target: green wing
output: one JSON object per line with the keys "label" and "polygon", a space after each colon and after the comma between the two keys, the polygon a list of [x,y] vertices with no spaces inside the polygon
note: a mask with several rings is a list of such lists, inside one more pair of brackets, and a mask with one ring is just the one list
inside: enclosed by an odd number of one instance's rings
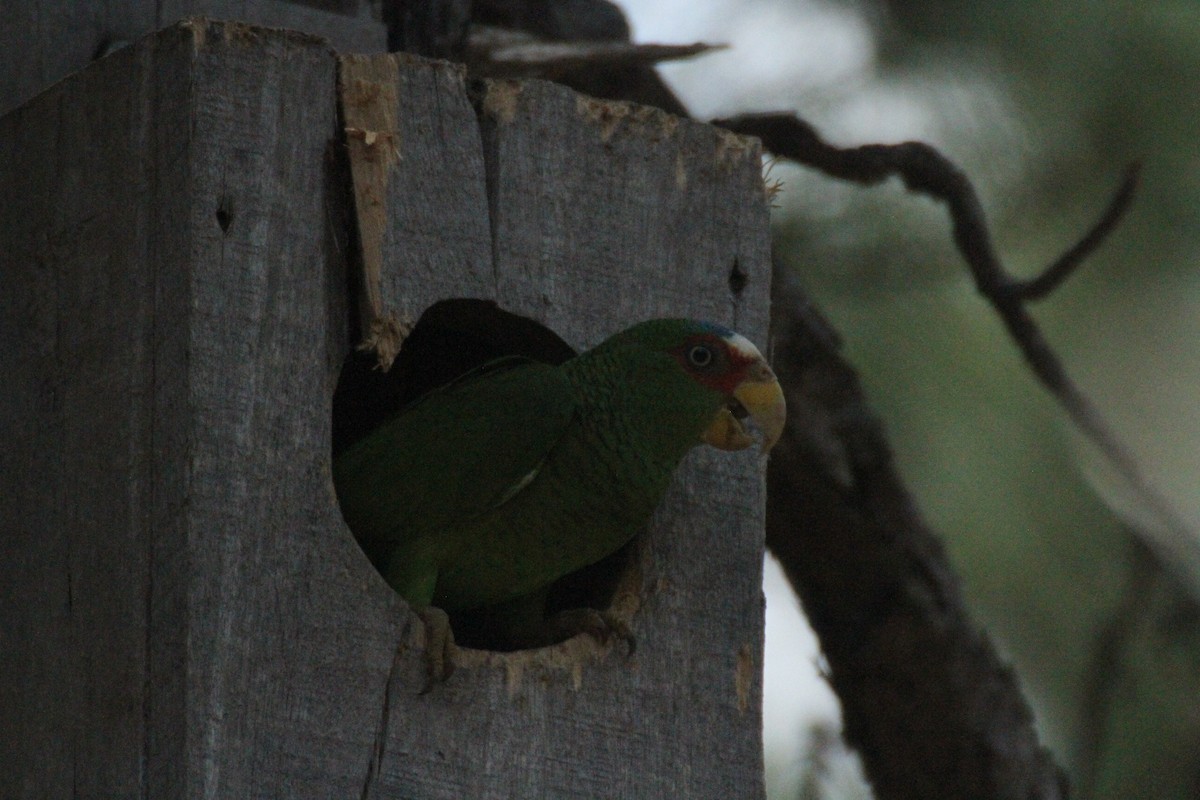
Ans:
{"label": "green wing", "polygon": [[397,550],[420,545],[419,540],[453,536],[455,527],[506,502],[531,480],[552,448],[565,433],[575,412],[574,392],[567,378],[555,366],[525,361],[516,366],[492,365],[428,394],[400,412],[335,459],[332,471],[344,517],[370,559],[379,566]]}

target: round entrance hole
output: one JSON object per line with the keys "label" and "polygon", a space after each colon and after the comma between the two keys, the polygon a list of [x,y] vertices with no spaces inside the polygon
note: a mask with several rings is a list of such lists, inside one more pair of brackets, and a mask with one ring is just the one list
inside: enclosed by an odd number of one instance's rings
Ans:
{"label": "round entrance hole", "polygon": [[[437,302],[425,311],[405,339],[392,366],[381,371],[375,353],[354,349],[344,361],[332,405],[332,449],[334,459],[403,409],[429,392],[499,359],[517,357],[555,365],[574,357],[575,351],[548,328],[528,318],[502,310],[492,300],[450,299]],[[524,604],[518,615],[537,614],[545,624],[537,626],[508,624],[514,617],[512,605],[446,610],[458,645],[504,652],[551,645],[580,631],[554,622],[575,616],[567,613],[579,608],[603,611],[608,619],[618,618],[626,626],[636,604],[640,557],[639,536],[602,560],[561,578]],[[386,570],[381,554],[365,547],[364,552],[382,574]]]}

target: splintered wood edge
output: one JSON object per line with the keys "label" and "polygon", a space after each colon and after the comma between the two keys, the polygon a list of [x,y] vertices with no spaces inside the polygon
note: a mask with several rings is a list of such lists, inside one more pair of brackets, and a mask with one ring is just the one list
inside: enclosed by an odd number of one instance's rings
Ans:
{"label": "splintered wood edge", "polygon": [[[520,689],[527,674],[537,672],[544,675],[555,672],[566,673],[570,678],[572,690],[579,691],[583,686],[583,667],[603,661],[620,643],[612,640],[602,644],[584,632],[560,643],[540,648],[505,652],[459,647],[456,667],[472,669],[483,668],[504,670],[505,684],[510,696],[515,695]],[[632,625],[633,618],[640,607],[643,588],[643,560],[646,556],[643,534],[639,534],[639,544],[622,573],[608,610],[628,626]]]}
{"label": "splintered wood edge", "polygon": [[624,125],[649,136],[652,141],[674,136],[683,120],[679,117],[654,107],[619,101],[601,100],[580,94],[576,96],[576,110],[579,115],[587,119],[599,129],[601,140],[607,142]]}
{"label": "splintered wood edge", "polygon": [[738,710],[743,713],[747,711],[750,705],[751,691],[756,673],[753,649],[749,643],[743,643],[737,653],[734,683]]}
{"label": "splintered wood edge", "polygon": [[270,28],[239,21],[215,19],[203,16],[191,16],[178,21],[178,27],[189,32],[192,38],[193,52],[199,52],[207,47],[209,32],[219,32],[222,43],[240,43],[248,45],[260,42],[267,36],[281,36],[290,40],[312,44],[322,44],[328,46],[328,41],[323,37],[312,33],[282,28]]}
{"label": "splintered wood edge", "polygon": [[459,647],[456,668],[485,668],[503,670],[507,692],[511,697],[519,692],[527,675],[536,672],[544,674],[559,672],[569,676],[572,689],[579,691],[583,684],[583,668],[587,665],[600,662],[613,648],[612,643],[602,644],[586,634],[580,634],[558,644],[542,648],[509,652],[499,652]]}
{"label": "splintered wood edge", "polygon": [[358,347],[378,353],[380,369],[388,369],[399,350],[408,325],[388,315],[384,306],[382,287],[383,241],[387,227],[387,193],[392,169],[400,161],[400,146],[397,120],[400,63],[392,54],[379,55],[347,55],[338,57],[338,93],[350,166],[357,226],[360,243],[363,292],[360,297],[360,320],[365,339]]}

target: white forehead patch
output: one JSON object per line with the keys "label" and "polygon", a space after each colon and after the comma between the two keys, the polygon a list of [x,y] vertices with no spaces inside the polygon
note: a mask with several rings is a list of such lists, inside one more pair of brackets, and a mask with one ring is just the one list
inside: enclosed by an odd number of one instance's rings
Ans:
{"label": "white forehead patch", "polygon": [[758,349],[750,340],[738,333],[733,333],[725,339],[731,349],[737,352],[748,359],[762,361],[766,361]]}

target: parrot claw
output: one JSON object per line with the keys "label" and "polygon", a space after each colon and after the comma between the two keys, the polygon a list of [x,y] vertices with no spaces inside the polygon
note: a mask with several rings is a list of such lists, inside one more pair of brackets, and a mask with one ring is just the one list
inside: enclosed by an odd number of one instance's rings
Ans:
{"label": "parrot claw", "polygon": [[448,615],[441,609],[430,606],[415,611],[425,627],[425,654],[427,670],[427,683],[420,693],[425,694],[432,690],[435,686],[446,681],[454,672],[458,649],[455,643]]}
{"label": "parrot claw", "polygon": [[603,645],[615,637],[626,644],[627,656],[632,656],[636,650],[636,638],[627,622],[612,611],[600,611],[589,608],[576,608],[558,612],[548,621],[555,635],[555,639],[561,641],[579,634],[587,634]]}

